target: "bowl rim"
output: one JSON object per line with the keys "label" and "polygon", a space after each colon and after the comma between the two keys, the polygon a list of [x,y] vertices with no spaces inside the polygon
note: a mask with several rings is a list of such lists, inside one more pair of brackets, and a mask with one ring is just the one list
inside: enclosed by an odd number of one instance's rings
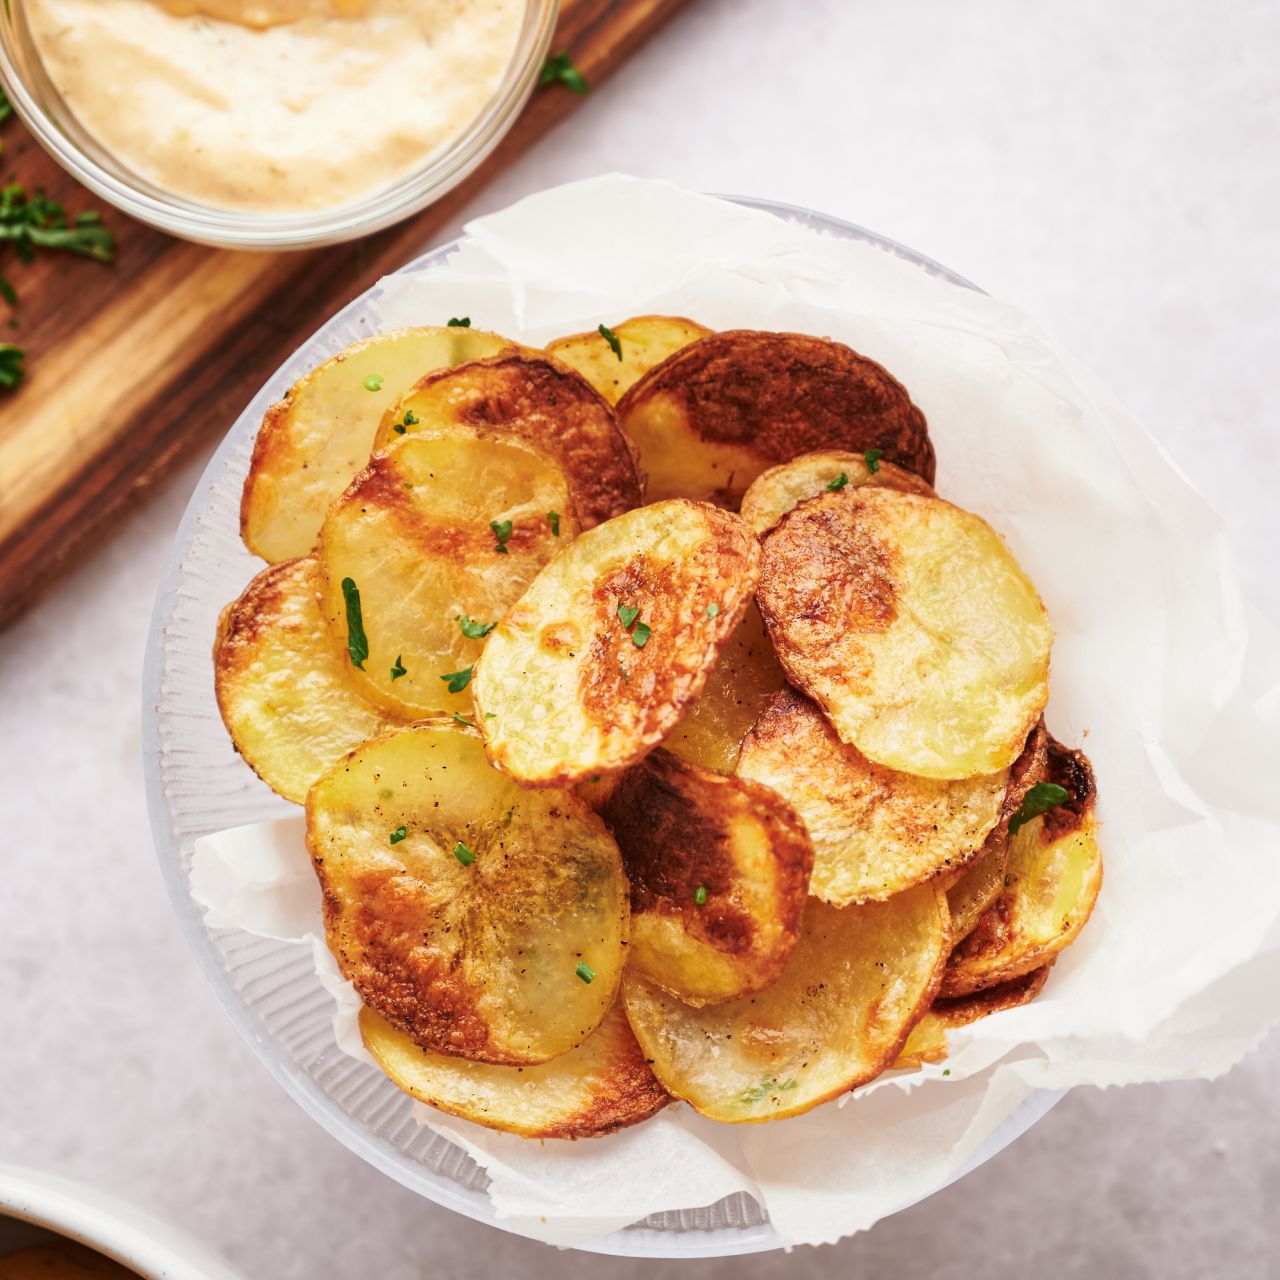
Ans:
{"label": "bowl rim", "polygon": [[[181,929],[200,967],[238,1031],[293,1100],[333,1137],[372,1166],[436,1204],[514,1234],[521,1234],[507,1221],[498,1217],[485,1191],[468,1189],[457,1183],[426,1184],[413,1176],[400,1154],[353,1122],[305,1072],[257,1033],[248,1008],[230,982],[202,926],[202,913],[193,907],[186,871],[168,850],[181,843],[170,819],[159,766],[161,750],[157,711],[163,696],[166,615],[183,578],[182,563],[201,526],[196,501],[216,477],[237,445],[233,423],[201,473],[175,535],[160,581],[148,634],[142,678],[142,747],[148,814],[162,875]],[[792,1247],[767,1221],[761,1225],[670,1231],[635,1224],[574,1247],[586,1252],[624,1257],[701,1258],[750,1254]],[[838,236],[868,242],[958,286],[983,292],[980,288],[942,264],[894,240],[859,225],[801,206],[757,197],[712,193],[715,197]],[[1014,1109],[963,1164],[935,1188],[896,1207],[887,1217],[907,1209],[956,1182],[1003,1150],[1047,1114],[1066,1095],[1066,1090],[1036,1090]],[[376,282],[307,336],[252,397],[245,411],[317,335],[364,306]],[[405,273],[444,261],[460,248],[461,236],[411,259],[392,274]]]}
{"label": "bowl rim", "polygon": [[121,163],[119,173],[87,152],[59,124],[25,82],[10,48],[14,25],[10,0],[5,0],[0,16],[0,80],[14,109],[40,146],[79,183],[135,220],[181,239],[228,249],[274,251],[316,248],[373,234],[422,211],[464,180],[497,146],[519,116],[536,86],[552,40],[559,12],[559,0],[527,0],[519,39],[497,89],[465,129],[401,178],[350,202],[324,209],[283,214],[253,213],[204,205],[155,189],[145,190],[124,176],[128,169]]}

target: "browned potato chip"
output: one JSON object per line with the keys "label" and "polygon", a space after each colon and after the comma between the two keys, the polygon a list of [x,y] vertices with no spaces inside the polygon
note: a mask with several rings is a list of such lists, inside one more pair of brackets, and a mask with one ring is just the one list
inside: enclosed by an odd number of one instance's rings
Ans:
{"label": "browned potato chip", "polygon": [[649,473],[649,500],[680,496],[736,507],[751,482],[769,466],[815,450],[836,447],[860,454],[875,447],[887,459],[933,481],[934,457],[924,418],[903,387],[884,368],[840,343],[801,334],[739,330],[710,335],[678,351],[649,372],[624,395],[617,408],[625,430],[639,448],[641,463]]}
{"label": "browned potato chip", "polygon": [[524,1067],[489,1065],[423,1049],[368,1007],[360,1011],[360,1026],[365,1045],[392,1081],[404,1092],[442,1111],[497,1130],[532,1138],[574,1139],[601,1136],[649,1118],[671,1101],[649,1067],[620,1006],[615,1005],[598,1028],[577,1047],[544,1064]]}
{"label": "browned potato chip", "polygon": [[470,715],[469,672],[479,657],[485,634],[520,596],[539,571],[577,532],[574,496],[556,462],[520,436],[454,424],[423,429],[375,455],[330,510],[322,529],[317,555],[324,570],[322,608],[337,646],[345,649],[352,634],[352,592],[356,592],[368,657],[358,667],[353,657],[345,672],[361,694],[407,720],[442,711]]}
{"label": "browned potato chip", "polygon": [[583,527],[588,527],[640,505],[643,482],[630,444],[622,432],[613,409],[578,373],[532,353],[516,353],[469,363],[427,375],[389,408],[378,429],[374,448],[384,448],[400,437],[443,426],[459,425],[511,433],[529,441],[557,462],[572,485]]}
{"label": "browned potato chip", "polygon": [[1082,752],[1069,750],[1050,738],[1048,749],[1047,783],[1065,789],[1068,799],[1042,816],[1028,819],[1010,837],[1008,869],[1000,895],[950,957],[943,980],[942,995],[948,998],[962,996],[1010,981],[1044,965],[1075,940],[1091,913],[1101,887],[1102,863],[1097,841],[1096,792],[1091,766]]}
{"label": "browned potato chip", "polygon": [[778,664],[756,603],[752,601],[735,631],[722,650],[702,692],[688,712],[664,740],[664,746],[673,753],[693,763],[728,774],[735,770],[743,739],[771,696],[785,685],[785,676]]}
{"label": "browned potato chip", "polygon": [[312,783],[351,750],[387,729],[395,720],[359,698],[343,670],[346,658],[330,637],[316,598],[323,578],[317,564],[309,558],[269,566],[250,583],[240,598],[224,611],[214,655],[215,687],[220,712],[239,753],[268,786],[287,799],[302,804]]}
{"label": "browned potato chip", "polygon": [[625,879],[617,846],[599,818],[569,792],[524,790],[489,766],[478,734],[450,719],[413,725],[364,745],[313,785],[307,801],[307,841],[323,891],[327,941],[341,969],[368,1005],[424,1048],[493,1064],[522,1065],[545,1062],[582,1044],[612,1007],[622,971],[629,912]]}
{"label": "browned potato chip", "polygon": [[949,918],[942,890],[928,883],[881,903],[839,909],[810,898],[799,942],[779,980],[765,991],[733,1002],[694,1008],[629,969],[622,991],[628,1018],[659,1080],[672,1093],[714,1120],[738,1123],[758,1122],[798,1114],[870,1080],[894,1060],[909,1031],[933,999],[949,943]]}
{"label": "browned potato chip", "polygon": [[792,510],[764,540],[764,562],[757,598],[781,665],[794,683],[819,702],[841,738],[875,762],[906,773],[945,779],[1000,772],[1013,764],[1047,700],[1051,629],[1039,596],[998,535],[978,517],[942,501],[886,488],[865,486],[824,493]]}
{"label": "browned potato chip", "polygon": [[948,890],[948,902],[952,917],[952,936],[954,945],[973,931],[980,917],[995,900],[1003,887],[1008,859],[1009,825],[1031,787],[1042,779],[1047,765],[1047,735],[1042,718],[1030,735],[1021,755],[1011,768],[999,820],[988,836],[979,855]]}
{"label": "browned potato chip", "polygon": [[799,818],[769,789],[698,767],[659,749],[623,773],[601,813],[619,845],[631,889],[631,931],[628,966],[693,1005],[727,1001],[761,990],[778,978],[799,937],[813,852]]}
{"label": "browned potato chip", "polygon": [[947,1056],[946,1030],[970,1024],[993,1013],[1026,1004],[1037,996],[1046,983],[1053,960],[1024,976],[974,994],[951,999],[937,999],[921,1021],[913,1028],[894,1065],[898,1068],[915,1068],[926,1062],[938,1062]]}
{"label": "browned potato chip", "polygon": [[257,438],[242,496],[240,531],[249,550],[271,562],[305,556],[313,549],[326,510],[368,461],[378,423],[398,395],[428,371],[515,348],[510,341],[495,334],[463,328],[425,327],[390,331],[351,345],[301,378],[281,401],[268,410]]}
{"label": "browned potato chip", "polygon": [[628,319],[614,326],[611,332],[618,345],[616,352],[608,336],[599,329],[558,339],[547,346],[547,353],[581,373],[610,404],[616,404],[622,394],[643,375],[676,351],[712,331],[686,318],[648,315]]}
{"label": "browned potato chip", "polygon": [[926,880],[958,871],[976,857],[1000,816],[1009,771],[950,781],[899,773],[868,761],[857,749],[841,742],[816,705],[789,687],[773,696],[743,742],[737,773],[775,790],[798,812],[816,851],[810,893],[837,906],[888,898]]}
{"label": "browned potato chip", "polygon": [[627,767],[658,743],[702,690],[716,658],[740,621],[758,577],[759,543],[739,518],[709,505],[673,500],[634,510],[582,534],[540,573],[488,640],[475,673],[475,692],[491,759],[500,768],[531,786],[567,785]]}
{"label": "browned potato chip", "polygon": [[740,513],[758,535],[763,535],[775,526],[782,517],[801,502],[825,492],[865,485],[876,485],[936,497],[931,485],[911,471],[879,460],[870,454],[855,454],[840,450],[824,450],[806,454],[762,472],[751,484],[742,500]]}

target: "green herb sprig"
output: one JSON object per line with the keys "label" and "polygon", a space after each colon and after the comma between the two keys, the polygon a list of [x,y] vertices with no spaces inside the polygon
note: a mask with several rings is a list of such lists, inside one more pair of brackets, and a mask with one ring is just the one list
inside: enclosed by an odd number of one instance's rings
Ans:
{"label": "green herb sprig", "polygon": [[348,632],[348,652],[353,665],[358,669],[364,670],[364,663],[369,655],[368,641],[363,627],[360,591],[352,578],[346,577],[340,583],[344,598]]}
{"label": "green herb sprig", "polygon": [[539,76],[539,84],[545,86],[558,83],[578,95],[585,95],[589,89],[588,83],[582,73],[578,70],[567,52],[561,52],[547,57]]}
{"label": "green herb sprig", "polygon": [[618,360],[621,361],[623,358],[621,343],[615,332],[602,323],[598,327],[598,332],[605,340]]}
{"label": "green herb sprig", "polygon": [[1008,830],[1010,835],[1014,834],[1024,825],[1036,817],[1041,816],[1069,799],[1069,792],[1058,784],[1041,782],[1035,784],[1026,794],[1019,809],[1010,821]]}

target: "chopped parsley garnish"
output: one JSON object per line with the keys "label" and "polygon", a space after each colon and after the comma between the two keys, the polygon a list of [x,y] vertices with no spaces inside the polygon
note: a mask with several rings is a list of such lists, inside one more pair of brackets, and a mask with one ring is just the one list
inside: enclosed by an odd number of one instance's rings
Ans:
{"label": "chopped parsley garnish", "polygon": [[373,374],[366,376],[363,380],[363,385],[365,389],[371,392],[376,392],[380,390],[384,381],[384,376],[379,374]]}
{"label": "chopped parsley garnish", "polygon": [[472,721],[456,711],[452,713],[452,718],[458,722],[469,727],[476,727]]}
{"label": "chopped parsley garnish", "polygon": [[706,611],[706,616],[711,619],[717,617],[720,611],[720,607],[718,603],[714,602],[707,606]]}
{"label": "chopped parsley garnish", "polygon": [[419,420],[415,413],[411,410],[406,410],[402,421],[394,424],[393,429],[396,434],[405,434],[407,427],[418,424]]}
{"label": "chopped parsley garnish", "polygon": [[405,826],[401,825],[389,834],[389,845],[395,845],[407,838],[407,830]]}
{"label": "chopped parsley garnish", "polygon": [[589,91],[586,79],[573,63],[570,55],[565,51],[547,57],[540,74],[539,84],[543,86],[559,83],[576,94],[584,95]]}
{"label": "chopped parsley garnish", "polygon": [[449,693],[457,693],[463,691],[468,685],[471,679],[473,667],[469,667],[456,672],[445,674],[439,677],[447,683]]}
{"label": "chopped parsley garnish", "polygon": [[22,382],[25,372],[24,366],[25,352],[21,347],[8,343],[0,345],[0,387],[9,390],[16,389]]}
{"label": "chopped parsley garnish", "polygon": [[476,621],[465,615],[455,615],[455,620],[459,621],[462,632],[465,637],[473,639],[482,638],[490,633],[496,626],[496,622],[483,623]]}
{"label": "chopped parsley garnish", "polygon": [[364,663],[369,655],[368,641],[363,628],[360,593],[353,579],[347,577],[342,580],[341,587],[344,596],[348,633],[347,647],[353,665],[358,669],[364,670]]}
{"label": "chopped parsley garnish", "polygon": [[1010,874],[1006,874],[1004,878],[1004,883],[1005,887],[1011,886],[1013,882],[1013,876]]}
{"label": "chopped parsley garnish", "polygon": [[747,1104],[757,1103],[764,1100],[773,1094],[788,1091],[798,1087],[798,1081],[791,1079],[779,1083],[774,1077],[765,1077],[759,1084],[741,1094],[739,1100]]}
{"label": "chopped parsley garnish", "polygon": [[575,970],[576,976],[582,981],[587,984],[591,983],[596,975],[594,970],[584,962],[579,962]]}
{"label": "chopped parsley garnish", "polygon": [[496,537],[496,550],[502,554],[510,554],[506,544],[512,535],[513,523],[510,519],[503,521],[490,521],[490,527]]}
{"label": "chopped parsley garnish", "polygon": [[631,634],[632,641],[637,648],[643,648],[650,638],[651,633],[651,629],[649,625],[641,621],[637,623]]}
{"label": "chopped parsley garnish", "polygon": [[497,718],[497,713],[489,712],[484,712],[484,719],[490,719]]}
{"label": "chopped parsley garnish", "polygon": [[848,483],[848,475],[842,471],[838,476],[828,483],[825,487],[827,491],[838,491],[844,488]]}
{"label": "chopped parsley garnish", "polygon": [[627,606],[619,604],[617,607],[617,614],[622,623],[625,628],[629,628],[639,615],[640,611],[638,607]]}
{"label": "chopped parsley garnish", "polygon": [[1008,830],[1010,835],[1014,834],[1027,822],[1046,813],[1051,809],[1067,801],[1069,797],[1067,790],[1058,784],[1041,782],[1035,784],[1026,794],[1018,811],[1010,821]]}
{"label": "chopped parsley garnish", "polygon": [[708,894],[707,890],[705,886],[698,886],[695,891],[694,896],[694,901],[697,906],[701,906],[705,904],[707,900]]}
{"label": "chopped parsley garnish", "polygon": [[623,360],[621,345],[620,341],[615,333],[609,328],[602,323],[598,327],[599,334],[604,338],[619,361]]}
{"label": "chopped parsley garnish", "polygon": [[942,1071],[942,1075],[945,1077],[950,1076],[951,1072],[950,1068],[947,1068]]}
{"label": "chopped parsley garnish", "polygon": [[642,621],[637,621],[640,613],[640,608],[619,604],[617,608],[617,614],[624,628],[631,629],[634,623],[634,628],[631,632],[631,639],[637,648],[643,648],[650,638],[651,632],[650,626]]}
{"label": "chopped parsley garnish", "polygon": [[450,318],[447,323],[447,327],[471,328],[471,320],[469,316],[458,318]]}
{"label": "chopped parsley garnish", "polygon": [[547,513],[547,519],[553,535],[558,538],[560,535],[560,512],[552,510]]}
{"label": "chopped parsley garnish", "polygon": [[869,473],[873,475],[877,473],[880,468],[880,460],[883,455],[883,450],[873,448],[865,451],[864,456],[864,461]]}
{"label": "chopped parsley garnish", "polygon": [[397,655],[395,663],[390,670],[390,677],[393,682],[407,674],[407,669],[403,666],[402,659],[402,655]]}
{"label": "chopped parsley garnish", "polygon": [[461,842],[456,842],[453,852],[453,855],[462,866],[469,866],[476,861],[477,855]]}

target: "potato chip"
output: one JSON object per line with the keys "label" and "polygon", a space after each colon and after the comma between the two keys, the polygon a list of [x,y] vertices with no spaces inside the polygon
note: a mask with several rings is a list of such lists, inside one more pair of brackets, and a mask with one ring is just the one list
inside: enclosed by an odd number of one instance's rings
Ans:
{"label": "potato chip", "polygon": [[1039,596],[998,535],[981,519],[944,501],[868,485],[824,493],[791,511],[764,540],[764,562],[757,597],[779,661],[794,683],[818,702],[841,737],[875,762],[903,772],[947,780],[998,772],[1013,764],[1047,700],[1051,629]]}
{"label": "potato chip", "polygon": [[873,453],[855,454],[839,450],[825,450],[806,454],[762,472],[751,484],[741,502],[740,514],[761,537],[776,525],[781,518],[801,502],[825,492],[866,485],[877,485],[936,498],[933,488],[917,474],[888,462],[881,462]]}
{"label": "potato chip", "polygon": [[407,727],[362,746],[314,785],[307,800],[307,841],[323,891],[327,942],[341,969],[368,1005],[424,1048],[487,1063],[521,1065],[545,1062],[582,1044],[614,1004],[623,963],[629,911],[625,879],[617,846],[598,817],[567,791],[525,791],[488,765],[478,733],[449,719]]}
{"label": "potato chip", "polygon": [[359,698],[342,670],[347,659],[331,639],[316,598],[323,576],[312,559],[301,559],[270,566],[253,579],[239,599],[224,611],[214,655],[216,697],[223,719],[239,753],[268,786],[289,801],[302,804],[312,783],[351,750],[387,729],[395,720]]}
{"label": "potato chip", "polygon": [[526,440],[498,432],[457,425],[424,429],[375,455],[330,510],[323,526],[317,554],[324,570],[322,609],[339,647],[348,646],[358,609],[364,656],[353,653],[346,674],[363,695],[407,720],[439,712],[470,716],[469,674],[483,648],[483,638],[546,564],[577,532],[574,497],[557,463]]}
{"label": "potato chip", "polygon": [[664,740],[664,746],[674,754],[693,763],[728,774],[735,771],[743,738],[772,695],[785,686],[786,679],[777,661],[756,603],[752,601],[735,631],[722,650],[702,692],[688,712]]}
{"label": "potato chip", "polygon": [[676,351],[712,331],[686,318],[665,316],[632,317],[614,326],[610,333],[617,344],[617,351],[607,335],[599,329],[558,339],[547,346],[547,353],[582,374],[610,404],[616,404],[622,394],[642,376]]}
{"label": "potato chip", "polygon": [[374,448],[384,448],[402,436],[454,424],[514,434],[536,446],[559,464],[574,490],[583,527],[588,527],[640,505],[643,482],[630,444],[620,429],[614,410],[579,374],[528,351],[482,360],[430,374],[398,399],[386,413],[378,430]]}
{"label": "potato chip", "polygon": [[684,1099],[710,1119],[736,1123],[758,1122],[798,1114],[872,1079],[894,1060],[910,1029],[932,1001],[949,944],[949,918],[942,890],[928,883],[883,902],[839,909],[810,898],[799,942],[779,980],[765,991],[728,1003],[695,1008],[680,1001],[631,969],[624,977],[623,996],[628,1019],[659,1080],[673,1096]]}
{"label": "potato chip", "polygon": [[437,1109],[487,1127],[529,1138],[577,1139],[604,1135],[651,1117],[671,1100],[653,1075],[619,1005],[615,1004],[598,1028],[578,1046],[546,1063],[532,1066],[501,1066],[475,1062],[421,1048],[370,1008],[361,1010],[360,1025],[365,1045],[398,1089]]}
{"label": "potato chip", "polygon": [[[1007,873],[1001,893],[970,934],[953,951],[944,974],[942,995],[950,999],[1006,983],[1044,965],[1075,940],[1091,913],[1101,887],[1102,863],[1097,839],[1096,792],[1091,766],[1083,753],[1063,747],[1051,738],[1048,747],[1047,784],[1065,789],[1068,799],[1042,816],[1030,818],[1011,832]],[[1036,793],[1033,789],[1018,816]]]}
{"label": "potato chip", "polygon": [[623,774],[600,811],[620,848],[631,891],[629,966],[692,1005],[728,1001],[764,988],[779,976],[798,939],[814,852],[800,822],[788,805],[769,789],[702,768],[658,749]]}
{"label": "potato chip", "polygon": [[427,327],[392,331],[355,343],[315,368],[294,384],[283,400],[268,409],[256,441],[242,496],[241,532],[248,549],[270,562],[306,556],[313,548],[326,511],[368,461],[379,420],[401,392],[431,370],[516,348],[510,341],[496,334],[461,328]]}
{"label": "potato chip", "polygon": [[976,857],[999,818],[1006,790],[1007,772],[948,781],[903,774],[868,761],[857,749],[841,742],[821,712],[809,699],[789,688],[775,694],[743,741],[738,774],[775,790],[799,813],[814,845],[815,860],[810,893],[837,906],[888,898],[918,883],[960,870]]}
{"label": "potato chip", "polygon": [[680,496],[736,507],[751,482],[767,467],[819,449],[836,448],[859,454],[874,448],[886,459],[933,481],[934,457],[923,415],[900,384],[884,368],[841,344],[807,335],[740,330],[709,335],[675,353],[643,377],[620,400],[617,408],[625,430],[639,449],[641,464],[649,473],[649,500]]}
{"label": "potato chip", "polygon": [[953,945],[971,933],[981,916],[995,900],[1003,887],[1008,859],[1009,825],[1031,787],[1042,779],[1047,765],[1047,735],[1042,718],[1030,735],[1022,753],[1011,768],[999,820],[989,834],[979,855],[948,890],[948,903],[951,911]]}
{"label": "potato chip", "polygon": [[631,511],[581,535],[542,571],[489,638],[475,673],[476,700],[492,761],[528,786],[567,785],[624,768],[656,745],[700,694],[718,655],[740,621],[758,576],[759,542],[739,518],[709,505],[673,500]]}

